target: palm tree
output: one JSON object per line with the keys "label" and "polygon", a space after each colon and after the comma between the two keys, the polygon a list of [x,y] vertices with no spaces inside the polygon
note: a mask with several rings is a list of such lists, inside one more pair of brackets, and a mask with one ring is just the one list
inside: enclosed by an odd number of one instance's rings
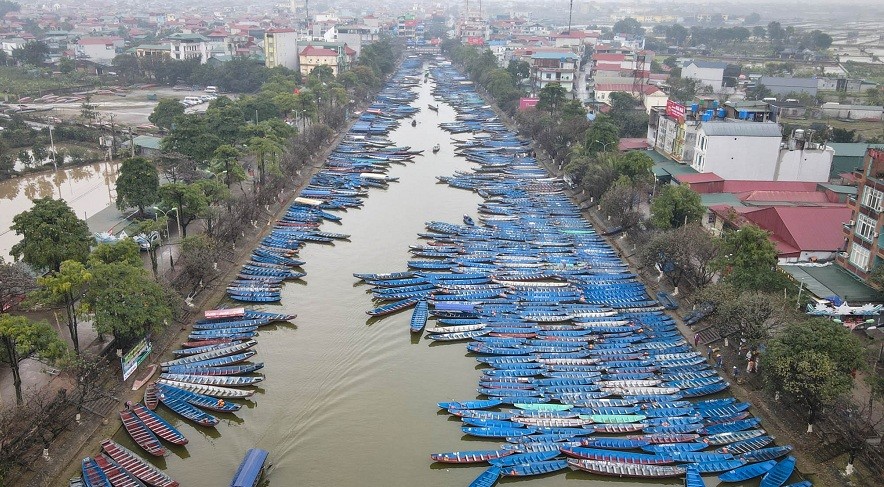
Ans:
{"label": "palm tree", "polygon": [[277,156],[283,152],[283,146],[281,142],[278,138],[271,136],[263,137],[252,137],[249,141],[248,145],[251,152],[258,158],[259,164],[259,187],[263,187],[265,180],[266,161],[269,157],[272,164],[271,168],[276,168]]}

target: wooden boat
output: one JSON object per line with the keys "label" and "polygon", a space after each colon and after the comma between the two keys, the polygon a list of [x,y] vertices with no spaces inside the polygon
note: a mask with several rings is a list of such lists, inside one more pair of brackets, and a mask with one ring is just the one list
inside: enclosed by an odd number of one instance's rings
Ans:
{"label": "wooden boat", "polygon": [[131,451],[109,439],[106,439],[101,442],[101,446],[105,453],[121,467],[145,483],[157,487],[178,487],[179,483],[157,469],[152,465],[142,459]]}
{"label": "wooden boat", "polygon": [[228,402],[209,396],[168,386],[158,386],[158,393],[161,394],[166,398],[180,400],[201,408],[219,412],[234,412],[240,409],[242,405],[227,401]]}
{"label": "wooden boat", "polygon": [[451,452],[443,453],[434,453],[429,456],[434,462],[448,463],[456,463],[460,464],[467,463],[479,463],[508,456],[515,454],[515,452],[510,450],[480,450],[476,451]]}
{"label": "wooden boat", "polygon": [[103,470],[98,465],[92,457],[87,457],[82,460],[81,465],[82,476],[84,484],[88,487],[111,487],[111,484]]}
{"label": "wooden boat", "polygon": [[[183,364],[184,365],[192,367],[217,367],[234,365],[249,359],[258,353],[253,350],[246,350],[245,352],[216,358]],[[164,371],[173,366],[163,367]]]}
{"label": "wooden boat", "polygon": [[738,455],[737,458],[747,463],[751,463],[777,459],[778,458],[791,452],[793,448],[790,444],[783,446],[775,446],[751,451]]}
{"label": "wooden boat", "polygon": [[427,338],[438,341],[454,341],[471,339],[489,334],[491,330],[479,329],[478,330],[462,332],[446,333],[436,333],[428,335]]}
{"label": "wooden boat", "polygon": [[485,438],[515,438],[530,435],[535,433],[538,431],[533,428],[513,428],[491,427],[478,427],[464,426],[460,429],[467,435]]}
{"label": "wooden boat", "polygon": [[581,470],[601,475],[620,477],[647,478],[663,478],[680,477],[686,473],[686,467],[670,465],[643,465],[624,463],[577,459],[567,459],[568,465],[575,470]]}
{"label": "wooden boat", "polygon": [[768,435],[764,435],[733,443],[714,450],[717,453],[729,453],[735,455],[739,455],[750,451],[759,449],[773,442],[773,437]]}
{"label": "wooden boat", "polygon": [[165,398],[161,396],[161,400],[167,407],[180,416],[204,426],[209,426],[213,427],[219,423],[219,419],[184,401],[179,399]]}
{"label": "wooden boat", "polygon": [[173,366],[166,368],[167,372],[174,374],[207,375],[205,376],[223,376],[247,374],[252,373],[265,367],[263,363],[253,363],[251,364],[245,364],[215,367],[192,367],[187,365],[181,366]]}
{"label": "wooden boat", "polygon": [[227,344],[230,345],[234,344],[237,340],[230,338],[219,338],[204,340],[198,340],[190,341],[182,343],[182,346],[190,348],[211,345]]}
{"label": "wooden boat", "polygon": [[183,374],[163,373],[159,378],[168,380],[196,384],[216,386],[235,387],[242,387],[251,386],[263,381],[264,376],[233,376],[211,375],[201,375]]}
{"label": "wooden boat", "polygon": [[705,487],[705,484],[703,480],[699,470],[695,465],[689,465],[686,470],[686,475],[684,485],[684,487]]}
{"label": "wooden boat", "polygon": [[591,415],[580,415],[581,418],[590,420],[595,423],[619,424],[638,423],[648,418],[644,415],[630,415],[626,414],[618,415],[608,415],[595,414]]}
{"label": "wooden boat", "polygon": [[421,298],[413,297],[415,298],[408,298],[385,305],[366,311],[366,314],[373,316],[381,316],[394,313],[415,305]]}
{"label": "wooden boat", "polygon": [[660,444],[646,444],[645,446],[639,447],[643,450],[652,453],[666,453],[691,452],[701,451],[709,446],[702,442],[680,442],[682,443]]}
{"label": "wooden boat", "polygon": [[569,410],[573,408],[573,406],[569,404],[557,404],[535,403],[514,403],[514,406],[519,409],[533,411],[565,411]]}
{"label": "wooden boat", "polygon": [[788,457],[779,462],[762,477],[759,487],[781,487],[788,479],[792,474],[795,468],[796,460],[794,456],[788,456]]}
{"label": "wooden boat", "polygon": [[151,410],[155,410],[159,402],[155,383],[149,383],[145,389],[144,394],[143,400],[144,404],[147,408]]}
{"label": "wooden boat", "polygon": [[142,377],[136,380],[133,384],[132,389],[133,391],[138,390],[148,382],[156,371],[158,367],[156,364],[150,364]]}
{"label": "wooden boat", "polygon": [[491,466],[480,474],[477,478],[470,483],[468,487],[493,487],[501,475],[501,468],[496,466]]}
{"label": "wooden boat", "polygon": [[484,400],[465,401],[459,402],[455,401],[447,402],[439,402],[437,404],[440,409],[460,409],[458,410],[485,409],[495,407],[504,403],[500,400],[494,399]]}
{"label": "wooden boat", "polygon": [[156,384],[166,385],[180,389],[217,398],[243,398],[252,396],[255,392],[251,390],[234,389],[227,387],[214,386],[189,383],[163,379],[159,379]]}
{"label": "wooden boat", "polygon": [[594,423],[593,427],[597,433],[604,434],[622,434],[642,431],[644,425],[640,423],[614,423],[608,424],[598,423]]}
{"label": "wooden boat", "polygon": [[486,325],[481,323],[475,324],[461,325],[447,326],[437,326],[433,328],[428,328],[425,330],[427,333],[436,334],[457,333],[475,331],[480,330],[486,327]]}
{"label": "wooden boat", "polygon": [[265,465],[269,452],[263,449],[251,448],[246,453],[231,481],[230,487],[256,487],[264,473]]}
{"label": "wooden boat", "polygon": [[503,476],[523,477],[528,476],[541,475],[562,470],[568,467],[567,461],[563,460],[551,460],[547,461],[540,461],[502,467],[501,472]]}
{"label": "wooden boat", "polygon": [[162,367],[167,367],[177,365],[183,365],[215,359],[244,352],[258,344],[255,340],[249,340],[244,342],[208,352],[185,357],[161,363]]}
{"label": "wooden boat", "polygon": [[764,435],[765,431],[761,429],[757,429],[751,430],[723,433],[705,437],[702,441],[703,441],[710,445],[723,445],[753,438]]}
{"label": "wooden boat", "polygon": [[140,404],[134,404],[131,409],[147,428],[148,428],[157,436],[162,439],[174,444],[181,445],[187,444],[188,440],[181,432],[157,414]]}
{"label": "wooden boat", "polygon": [[581,441],[582,446],[594,448],[601,448],[611,450],[628,450],[641,448],[649,444],[649,442],[642,440],[634,440],[622,438],[588,438]]}
{"label": "wooden boat", "polygon": [[[558,450],[550,450],[550,451],[522,453],[509,456],[505,456],[500,458],[487,460],[490,464],[502,467],[504,467],[527,464],[551,460],[560,454]],[[512,450],[504,450],[508,452]]]}
{"label": "wooden boat", "polygon": [[113,487],[145,487],[145,485],[133,475],[121,467],[103,452],[93,459],[104,472]]}
{"label": "wooden boat", "polygon": [[647,454],[627,452],[616,450],[612,450],[578,447],[562,448],[561,452],[569,457],[582,459],[606,461],[610,462],[623,463],[647,465],[660,465],[674,463],[673,457],[663,454]]}
{"label": "wooden boat", "polygon": [[439,106],[438,105],[428,104],[428,108],[433,111],[437,111],[439,110]]}
{"label": "wooden boat", "polygon": [[718,476],[722,482],[739,482],[764,475],[774,467],[777,463],[774,459],[766,462],[755,463],[743,466],[724,473]]}
{"label": "wooden boat", "polygon": [[719,473],[729,471],[744,465],[744,463],[739,460],[726,460],[720,461],[701,462],[692,464],[699,470],[701,474],[712,473]]}
{"label": "wooden boat", "polygon": [[138,417],[135,413],[129,410],[122,410],[120,415],[123,425],[130,436],[135,442],[148,453],[155,456],[164,456],[168,451],[154,434]]}
{"label": "wooden boat", "polygon": [[429,312],[428,311],[428,304],[426,300],[421,300],[416,304],[411,317],[410,324],[410,331],[413,333],[420,333],[424,328],[426,324]]}

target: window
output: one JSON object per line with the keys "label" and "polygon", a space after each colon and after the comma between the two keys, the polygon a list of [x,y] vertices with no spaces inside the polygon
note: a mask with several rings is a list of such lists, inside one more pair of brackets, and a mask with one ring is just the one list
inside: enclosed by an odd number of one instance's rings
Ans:
{"label": "window", "polygon": [[862,197],[862,205],[873,209],[877,212],[880,212],[882,209],[882,199],[884,199],[884,193],[878,190],[868,186],[867,185],[864,189]]}
{"label": "window", "polygon": [[707,218],[707,223],[711,225],[715,224],[716,222],[716,215],[715,213],[710,211]]}
{"label": "window", "polygon": [[870,241],[874,238],[874,234],[876,225],[876,221],[867,216],[862,214],[858,214],[857,217],[855,229],[855,234],[868,241]]}
{"label": "window", "polygon": [[852,243],[851,251],[849,259],[850,263],[863,270],[867,270],[870,256],[870,251],[867,249],[856,243]]}

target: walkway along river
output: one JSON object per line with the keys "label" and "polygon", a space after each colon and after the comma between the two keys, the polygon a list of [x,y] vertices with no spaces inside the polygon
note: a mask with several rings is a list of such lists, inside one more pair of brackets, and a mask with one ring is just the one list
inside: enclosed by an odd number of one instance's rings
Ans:
{"label": "walkway along river", "polygon": [[[432,82],[420,84],[414,106],[423,108],[414,118],[416,125],[404,123],[389,135],[396,145],[425,151],[414,162],[391,166],[388,176],[400,178],[386,190],[371,190],[361,209],[344,212],[340,224],[324,223],[322,230],[350,234],[350,240],[326,245],[309,244],[299,252],[308,275],[301,283],[284,285],[281,305],[262,307],[269,311],[298,313],[294,324],[261,329],[255,360],[265,362],[266,379],[245,407],[234,415],[218,415],[222,420],[216,429],[198,428],[161,408],[161,414],[181,429],[191,442],[185,447],[177,447],[157,464],[184,486],[226,485],[247,448],[258,447],[271,451],[270,486],[435,486],[468,485],[484,468],[430,463],[430,452],[495,449],[503,440],[484,441],[463,436],[459,421],[437,408],[436,401],[474,399],[480,366],[460,343],[441,345],[409,334],[409,312],[366,320],[365,310],[375,307],[365,285],[355,282],[352,272],[385,272],[405,269],[405,262],[414,258],[407,250],[430,220],[460,223],[463,214],[473,214],[481,200],[477,194],[440,184],[435,177],[472,169],[474,165],[455,155],[450,136],[436,124],[454,121],[455,109],[432,98]],[[611,485],[612,480],[570,471],[533,480],[534,485]],[[114,439],[137,450],[122,430]],[[655,480],[652,485],[680,485],[682,480]],[[619,480],[618,485],[648,485],[640,481]],[[438,111],[424,109],[430,103],[439,105]],[[430,150],[438,143],[442,149],[434,155]]]}

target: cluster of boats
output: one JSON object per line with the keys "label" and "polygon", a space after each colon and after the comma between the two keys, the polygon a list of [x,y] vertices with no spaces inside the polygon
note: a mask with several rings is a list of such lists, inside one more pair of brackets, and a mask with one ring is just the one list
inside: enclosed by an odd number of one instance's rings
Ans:
{"label": "cluster of boats", "polygon": [[[169,453],[167,444],[182,446],[189,442],[184,434],[155,411],[162,404],[181,417],[201,426],[213,427],[221,421],[213,413],[233,413],[243,406],[232,399],[245,399],[254,394],[254,390],[247,388],[262,382],[264,376],[254,373],[263,368],[263,363],[245,363],[257,353],[252,349],[257,343],[254,339],[258,327],[294,319],[294,315],[272,313],[241,308],[205,311],[205,318],[196,322],[188,340],[181,349],[173,351],[174,359],[160,364],[162,371],[158,380],[146,385],[143,403],[128,404],[125,410],[119,412],[124,429],[145,454],[156,457],[163,457]],[[87,487],[135,487],[147,485],[158,487],[174,487],[179,484],[139,455],[110,439],[101,442],[102,452],[96,456],[83,459],[81,464],[82,478],[78,480]]]}
{"label": "cluster of boats", "polygon": [[796,464],[789,445],[778,446],[749,412],[750,405],[723,395],[729,384],[686,342],[664,309],[678,306],[673,299],[656,300],[563,193],[562,181],[550,178],[532,156],[530,146],[500,122],[464,77],[448,67],[434,69],[434,95],[457,110],[457,122],[439,124],[452,134],[471,133],[471,138],[454,141],[457,154],[476,164],[475,169],[438,179],[454,187],[476,191],[483,199],[475,219],[467,214],[462,225],[431,220],[420,237],[425,241],[410,248],[416,259],[407,262],[408,269],[386,274],[353,274],[368,284],[379,306],[366,312],[375,317],[414,307],[409,329],[436,341],[467,341],[466,347],[483,366],[475,400],[440,402],[437,406],[460,419],[462,432],[469,437],[505,441],[499,448],[431,454],[435,462],[491,465],[470,485],[491,486],[502,476],[533,476],[569,469],[607,476],[645,478],[684,477],[686,486],[702,487],[704,474],[719,474],[722,482],[737,482],[759,477],[763,487],[781,487],[791,478]]}

